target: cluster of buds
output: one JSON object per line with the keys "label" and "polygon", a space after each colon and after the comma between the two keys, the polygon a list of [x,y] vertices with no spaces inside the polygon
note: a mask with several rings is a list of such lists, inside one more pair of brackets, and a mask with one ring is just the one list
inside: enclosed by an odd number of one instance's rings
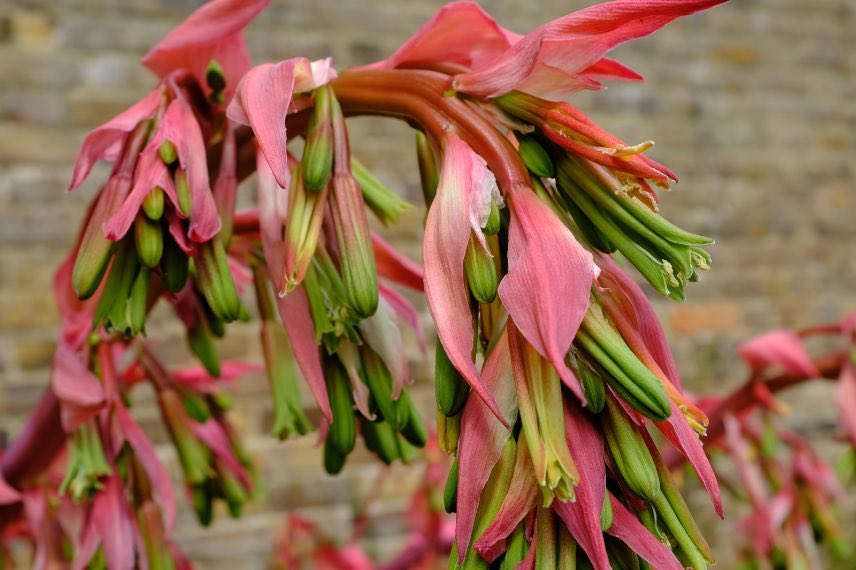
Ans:
{"label": "cluster of buds", "polygon": [[[390,58],[337,74],[329,60],[292,59],[250,67],[242,30],[269,2],[212,0],[167,36],[142,61],[162,79],[149,96],[87,136],[75,167],[71,188],[79,186],[100,158],[114,163],[112,172],[93,203],[74,252],[57,283],[66,322],[54,370],[53,389],[59,399],[70,453],[59,492],[94,513],[73,556],[80,566],[101,552],[110,567],[130,568],[140,561],[166,569],[180,564],[167,538],[174,514],[171,488],[149,442],[127,412],[135,382],[151,382],[200,522],[209,523],[219,498],[236,517],[255,489],[250,459],[238,440],[216,379],[233,377],[233,364],[221,361],[216,342],[231,321],[251,319],[246,297],[254,296],[273,411],[272,434],[282,439],[313,430],[299,387],[302,378],[317,404],[325,470],[340,472],[359,440],[384,463],[413,460],[428,441],[427,430],[405,386],[411,381],[401,325],[418,329],[418,312],[397,287],[424,293],[437,331],[435,370],[438,447],[454,457],[441,502],[457,517],[450,568],[706,568],[714,559],[651,434],[654,429],[691,465],[721,516],[719,487],[699,438],[708,430],[708,415],[685,396],[677,369],[649,300],[612,255],[621,254],[662,296],[679,301],[710,263],[709,239],[678,228],[658,214],[656,188],[667,188],[676,175],[644,154],[653,144],[626,145],[559,98],[607,79],[639,80],[638,74],[604,55],[616,45],[652,32],[679,17],[712,7],[724,0],[617,0],[571,13],[522,37],[502,27],[471,1],[448,4]],[[414,125],[426,216],[421,268],[396,251],[371,230],[370,213],[381,224],[393,224],[410,207],[351,155],[347,116],[390,115]],[[186,330],[188,347],[203,367],[190,373],[169,373],[145,342],[147,311],[162,298],[172,305]],[[255,171],[258,208],[235,212],[238,184]],[[823,490],[799,496],[822,523],[827,521]],[[809,455],[789,436],[807,490],[817,487],[805,468]],[[850,363],[841,386],[846,400],[856,398],[856,376]],[[429,526],[436,533],[441,518],[432,515]],[[302,137],[302,150],[288,143]]]}

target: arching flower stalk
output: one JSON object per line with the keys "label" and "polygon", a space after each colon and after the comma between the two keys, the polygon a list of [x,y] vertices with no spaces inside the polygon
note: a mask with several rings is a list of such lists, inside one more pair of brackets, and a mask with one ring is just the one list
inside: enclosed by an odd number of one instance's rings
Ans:
{"label": "arching flower stalk", "polygon": [[[681,301],[710,264],[709,239],[679,228],[658,214],[656,191],[677,180],[672,171],[645,155],[652,143],[626,144],[562,100],[577,90],[598,88],[605,79],[639,80],[641,76],[606,55],[612,48],[723,0],[618,0],[580,10],[521,36],[502,28],[474,2],[450,3],[387,60],[337,72],[330,61],[295,58],[251,67],[241,31],[268,2],[213,1],[201,8],[148,53],[144,62],[161,80],[149,96],[89,134],[79,155],[70,187],[80,186],[98,159],[113,162],[113,170],[94,202],[72,255],[56,283],[65,322],[51,382],[69,449],[63,493],[91,512],[86,527],[71,532],[74,565],[103,555],[114,568],[129,568],[143,560],[166,569],[183,563],[168,544],[175,506],[150,445],[131,418],[133,384],[147,382],[153,386],[199,520],[208,523],[220,498],[236,517],[255,491],[252,466],[233,428],[219,383],[248,368],[221,361],[216,343],[232,321],[253,319],[249,307],[257,306],[265,371],[271,388],[274,434],[281,439],[307,433],[316,414],[326,471],[338,474],[359,442],[385,463],[414,460],[426,444],[428,431],[407,389],[411,379],[400,326],[419,328],[418,313],[399,288],[423,292],[438,336],[435,380],[439,446],[454,457],[443,502],[457,516],[451,567],[595,567],[706,568],[714,559],[664,461],[669,447],[692,466],[721,516],[719,486],[702,447],[709,416],[686,395],[651,303],[612,255],[618,253],[664,297]],[[426,212],[421,268],[373,233],[370,217],[389,225],[409,206],[353,157],[347,119],[358,114],[396,117],[415,127]],[[147,312],[165,298],[185,327],[188,347],[202,367],[192,373],[170,372],[155,355],[157,344],[145,339]],[[258,206],[248,211],[234,211],[239,184],[254,171]],[[769,343],[747,348],[750,362],[762,366]],[[300,378],[314,399],[319,414],[305,413]],[[845,367],[842,397],[852,399],[852,367]],[[0,501],[20,503],[18,490],[3,484]],[[655,446],[652,427],[669,443]],[[120,522],[108,529],[105,516]]]}

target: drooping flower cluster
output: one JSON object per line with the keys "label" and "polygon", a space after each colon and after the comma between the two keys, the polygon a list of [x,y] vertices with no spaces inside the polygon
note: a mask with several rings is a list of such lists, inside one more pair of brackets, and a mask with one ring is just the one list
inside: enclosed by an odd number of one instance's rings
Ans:
{"label": "drooping flower cluster", "polygon": [[[168,539],[175,518],[174,492],[150,443],[129,413],[135,383],[151,383],[198,519],[208,524],[220,498],[236,517],[255,490],[253,467],[230,421],[220,384],[253,368],[220,360],[216,342],[230,322],[258,317],[264,368],[270,387],[274,435],[282,439],[314,429],[301,399],[301,378],[317,404],[325,470],[335,475],[360,441],[383,462],[411,461],[427,443],[427,429],[406,388],[411,378],[400,326],[409,326],[420,336],[418,312],[399,288],[424,293],[438,336],[434,359],[439,447],[455,456],[444,494],[446,510],[456,512],[454,567],[595,567],[705,568],[714,560],[651,434],[654,428],[691,465],[721,515],[720,490],[699,438],[709,425],[705,412],[684,395],[677,369],[648,299],[612,255],[618,253],[661,294],[676,301],[710,264],[709,239],[676,227],[658,214],[656,188],[667,188],[676,175],[644,154],[653,143],[626,145],[562,99],[579,89],[598,88],[602,79],[639,80],[640,75],[605,55],[611,48],[725,0],[617,0],[569,14],[524,36],[505,30],[472,1],[449,4],[387,60],[337,73],[329,60],[292,59],[251,67],[242,31],[268,1],[212,0],[188,18],[142,59],[161,81],[147,97],[88,135],[75,164],[71,188],[81,185],[99,159],[113,163],[112,171],[93,202],[77,243],[54,283],[64,322],[51,379],[64,433],[49,449],[66,449],[63,478],[44,495],[23,496],[0,480],[0,503],[24,502],[39,544],[80,567],[103,557],[111,568],[178,567],[186,563]],[[426,215],[421,267],[395,250],[371,229],[370,213],[382,224],[392,224],[410,207],[352,155],[346,118],[353,115],[393,116],[414,126]],[[186,329],[187,346],[202,367],[172,372],[156,357],[156,345],[145,339],[147,312],[164,298]],[[255,171],[257,207],[235,212],[239,183]],[[85,522],[54,529],[68,503]],[[841,394],[853,400],[853,365],[845,367]],[[300,153],[289,141],[304,139]]]}

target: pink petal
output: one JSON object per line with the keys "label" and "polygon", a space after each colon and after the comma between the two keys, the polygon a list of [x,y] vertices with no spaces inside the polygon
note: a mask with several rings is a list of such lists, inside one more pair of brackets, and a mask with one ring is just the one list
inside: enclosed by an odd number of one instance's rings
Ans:
{"label": "pink petal", "polygon": [[554,502],[554,509],[561,516],[574,539],[579,543],[596,569],[601,570],[610,568],[600,522],[606,490],[606,475],[603,439],[600,432],[585,416],[581,409],[575,404],[565,400],[565,428],[567,441],[575,464],[580,474],[580,480],[575,489],[576,500],[572,502]]}
{"label": "pink petal", "polygon": [[509,235],[508,261],[509,271],[499,285],[499,296],[514,322],[523,335],[541,355],[550,360],[566,385],[585,403],[585,399],[578,381],[565,363],[565,357],[588,307],[590,289],[597,270],[590,253],[583,248],[547,205],[527,188],[516,188],[509,196],[512,214]]}
{"label": "pink petal", "polygon": [[642,81],[643,77],[637,72],[618,61],[610,58],[604,57],[579,73],[585,77],[600,79],[607,79],[629,81]]}
{"label": "pink petal", "polygon": [[329,60],[311,63],[304,58],[294,58],[274,64],[266,63],[255,67],[244,75],[237,87],[237,91],[227,110],[227,117],[235,122],[250,126],[279,186],[286,189],[290,179],[286,149],[287,138],[286,134],[285,121],[295,92],[308,91],[331,79],[335,74],[329,66]]}
{"label": "pink petal", "polygon": [[439,338],[451,362],[475,392],[503,422],[498,405],[495,398],[485,386],[472,359],[473,334],[467,286],[465,280],[463,262],[472,229],[472,211],[482,185],[489,175],[485,161],[458,137],[451,135],[446,142],[444,161],[437,192],[427,217],[423,247],[423,259],[426,270],[424,284],[429,308],[435,322]]}
{"label": "pink petal", "polygon": [[137,125],[141,121],[149,118],[153,115],[161,100],[162,88],[156,88],[144,98],[106,123],[91,131],[84,140],[76,159],[69,191],[75,190],[86,178],[97,160],[108,158],[110,148],[122,144],[125,138]]}
{"label": "pink petal", "polygon": [[539,492],[531,456],[523,438],[519,438],[514,469],[507,494],[499,510],[491,524],[478,539],[474,545],[474,549],[488,562],[492,562],[506,550],[506,539],[526,516],[536,508]]}
{"label": "pink petal", "polygon": [[135,219],[145,198],[155,186],[159,186],[164,189],[169,189],[166,193],[173,201],[174,205],[178,205],[171,175],[159,155],[156,148],[147,148],[140,156],[132,189],[120,206],[107,221],[104,226],[104,236],[111,240],[118,241],[127,233]]}
{"label": "pink petal", "polygon": [[125,438],[133,449],[144,468],[152,484],[152,491],[157,497],[161,507],[164,511],[166,532],[171,533],[175,523],[176,509],[174,488],[166,470],[157,456],[154,446],[140,427],[134,420],[121,402],[117,400],[114,404],[114,409],[116,417]]}
{"label": "pink petal", "polygon": [[718,515],[722,518],[724,515],[721,495],[717,479],[709,460],[703,449],[701,440],[689,424],[681,411],[674,402],[671,402],[671,415],[663,422],[653,422],[661,432],[680,452],[687,460],[693,468],[709,496]]}
{"label": "pink petal", "polygon": [[284,273],[280,270],[284,265],[286,256],[283,239],[283,222],[286,218],[288,207],[288,190],[280,187],[275,178],[267,161],[262,153],[258,151],[256,159],[258,178],[259,227],[265,260],[276,292],[283,290]]}
{"label": "pink petal", "polygon": [[171,102],[162,119],[160,127],[147,148],[159,147],[164,140],[170,141],[176,146],[180,165],[186,172],[191,201],[190,221],[188,235],[195,242],[206,242],[219,232],[221,224],[210,186],[208,172],[206,147],[199,124],[189,103],[180,96]]}
{"label": "pink petal", "polygon": [[842,368],[838,381],[835,397],[839,415],[839,421],[845,434],[850,440],[852,445],[856,448],[856,371],[852,364],[845,364]]}
{"label": "pink petal", "polygon": [[379,281],[379,292],[381,296],[389,305],[398,317],[405,323],[415,332],[420,349],[424,355],[426,348],[424,334],[419,321],[419,313],[413,305],[402,295],[384,283]]}
{"label": "pink petal", "polygon": [[99,380],[87,367],[80,354],[60,343],[57,348],[54,358],[51,379],[52,388],[61,404],[61,422],[64,430],[70,433],[78,426],[93,417],[106,403],[103,387]]}
{"label": "pink petal", "polygon": [[683,570],[683,566],[678,561],[671,550],[650,533],[623,504],[610,494],[613,516],[613,524],[606,532],[622,541],[641,557],[658,570]]}
{"label": "pink petal", "polygon": [[821,376],[808,354],[799,337],[793,331],[785,330],[774,330],[756,337],[742,344],[738,349],[738,354],[746,362],[753,374],[758,374],[773,366],[777,366],[787,373],[810,378],[816,378]]}
{"label": "pink petal", "polygon": [[375,233],[372,233],[372,241],[378,275],[382,276],[391,281],[418,291],[423,291],[423,268],[399,252],[392,246]]}
{"label": "pink petal", "polygon": [[504,52],[512,43],[510,35],[488,14],[475,2],[461,1],[450,3],[440,8],[436,14],[414,35],[409,39],[389,58],[357,69],[387,69],[399,67],[413,67],[429,64],[453,64],[470,69],[484,64]]}
{"label": "pink petal", "polygon": [[173,379],[194,389],[207,392],[209,387],[213,389],[218,382],[230,382],[242,376],[262,371],[264,368],[261,364],[242,361],[228,360],[221,363],[221,373],[219,377],[212,377],[203,366],[196,365],[177,370],[170,372]]}
{"label": "pink petal", "polygon": [[205,444],[232,474],[239,478],[243,485],[248,488],[252,488],[252,481],[246,469],[240,462],[234,452],[231,444],[223,427],[216,419],[210,419],[203,423],[189,420],[188,424],[192,432],[201,442]]}
{"label": "pink petal", "polygon": [[457,90],[482,98],[499,96],[514,89],[526,90],[526,82],[538,67],[546,65],[560,70],[570,77],[576,76],[601,59],[605,53],[623,42],[646,36],[675,19],[719,4],[725,0],[652,0],[644,2],[637,0],[616,0],[577,11],[540,27],[515,44],[502,55],[487,64],[455,77],[454,84]]}
{"label": "pink petal", "polygon": [[130,570],[135,567],[134,530],[135,526],[129,508],[123,497],[122,485],[118,475],[114,473],[105,481],[104,486],[95,496],[90,516],[90,526],[100,537],[105,559],[109,568],[119,570],[126,569]]}
{"label": "pink petal", "polygon": [[303,376],[310,388],[322,414],[328,421],[332,422],[332,416],[318,346],[315,341],[316,335],[305,291],[302,285],[292,291],[286,296],[277,299],[278,308],[283,324],[292,346],[296,360]]}
{"label": "pink petal", "polygon": [[250,67],[250,61],[243,35],[244,28],[269,4],[270,0],[215,0],[203,5],[170,32],[142,58],[141,63],[162,78],[178,69],[186,69],[193,73],[201,85],[205,85],[204,71],[211,59],[216,59],[223,67],[230,89]]}
{"label": "pink petal", "polygon": [[[458,446],[459,472],[457,495],[456,538],[459,556],[463,557],[470,540],[481,494],[493,468],[502,453],[502,449],[510,434],[510,430],[498,421],[497,417],[480,398],[469,397],[462,411]],[[484,365],[482,372],[486,388],[495,395],[501,407],[502,414],[513,425],[517,418],[516,398],[506,330],[504,330]]]}

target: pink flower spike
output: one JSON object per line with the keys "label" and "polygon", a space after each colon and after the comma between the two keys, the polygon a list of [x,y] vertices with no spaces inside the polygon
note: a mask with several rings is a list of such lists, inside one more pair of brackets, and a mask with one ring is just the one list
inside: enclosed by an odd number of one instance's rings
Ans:
{"label": "pink flower spike", "polygon": [[327,421],[332,422],[332,416],[318,347],[315,341],[316,335],[304,287],[300,285],[286,296],[277,298],[278,309],[288,337],[293,349],[295,358],[302,374],[312,392],[322,414]]}
{"label": "pink flower spike", "polygon": [[425,291],[430,311],[436,324],[438,336],[451,362],[475,392],[504,424],[499,406],[493,394],[486,388],[472,359],[473,334],[467,287],[464,272],[464,257],[471,233],[483,237],[478,221],[481,216],[480,208],[486,203],[488,207],[495,181],[486,164],[465,142],[455,135],[451,135],[446,139],[443,165],[438,188],[427,217],[423,247],[423,260],[425,268]]}
{"label": "pink flower spike", "polygon": [[267,63],[255,67],[244,75],[237,87],[237,91],[227,110],[227,117],[237,123],[250,126],[279,186],[287,189],[290,178],[286,148],[287,141],[285,119],[289,111],[294,93],[313,89],[336,77],[328,59],[310,63],[306,58],[293,58],[275,64]]}
{"label": "pink flower spike", "polygon": [[404,286],[417,291],[423,291],[424,287],[423,283],[424,275],[422,267],[405,256],[375,233],[372,233],[372,242],[378,275]]}
{"label": "pink flower spike", "polygon": [[787,373],[808,378],[816,378],[822,376],[813,363],[799,337],[791,330],[775,330],[760,335],[742,344],[738,349],[738,353],[748,366],[754,375],[758,375],[764,372],[768,367],[777,366]]}
{"label": "pink flower spike", "polygon": [[587,310],[591,286],[598,272],[590,253],[583,248],[548,206],[526,187],[513,189],[509,196],[512,213],[509,234],[508,260],[509,271],[498,286],[499,296],[520,332],[539,353],[551,362],[566,385],[585,403],[585,398],[578,381],[565,363],[565,357]]}
{"label": "pink flower spike", "polygon": [[102,159],[114,160],[126,137],[136,127],[138,123],[151,117],[155,112],[161,100],[162,90],[159,86],[152,91],[144,98],[109,121],[90,132],[84,140],[76,159],[69,191],[76,189],[87,177],[95,163]]}
{"label": "pink flower spike", "polygon": [[202,6],[171,31],[142,58],[141,63],[162,78],[179,69],[189,70],[201,85],[206,85],[205,72],[210,61],[215,58],[223,69],[227,80],[227,92],[233,90],[239,79],[250,67],[249,53],[242,32],[252,20],[269,5],[270,0],[214,0]]}
{"label": "pink flower spike", "polygon": [[[469,397],[461,414],[460,436],[458,444],[459,472],[457,495],[456,540],[460,560],[464,556],[472,533],[480,497],[493,467],[499,459],[504,445],[510,434],[510,429],[503,425],[481,399]],[[506,330],[502,334],[486,361],[482,371],[486,388],[495,394],[502,408],[502,415],[513,425],[516,421],[518,412]]]}
{"label": "pink flower spike", "polygon": [[175,523],[176,513],[175,492],[166,469],[158,458],[154,446],[148,437],[134,420],[118,398],[114,403],[114,412],[124,437],[133,449],[151,481],[152,490],[164,512],[165,526],[167,533],[171,533]]}
{"label": "pink flower spike", "polygon": [[652,535],[622,503],[610,494],[609,498],[611,502],[613,514],[613,522],[611,527],[605,532],[621,540],[637,554],[658,570],[683,570],[683,567],[669,548]]}
{"label": "pink flower spike", "polygon": [[[135,566],[135,525],[132,514],[123,496],[122,484],[118,474],[114,473],[105,480],[104,486],[95,496],[90,514],[90,519],[85,533],[90,539],[84,538],[83,542],[91,544],[93,539],[100,539],[106,561],[109,568],[119,570],[132,570]],[[75,567],[84,567],[88,560],[88,556],[86,561],[75,560]]]}
{"label": "pink flower spike", "polygon": [[205,242],[211,239],[220,231],[221,223],[217,211],[210,185],[205,144],[199,124],[189,103],[180,97],[173,100],[168,107],[162,119],[160,127],[148,145],[147,151],[152,151],[160,147],[161,143],[167,140],[173,143],[177,149],[180,166],[186,171],[191,201],[190,221],[188,235],[191,240],[198,242]]}
{"label": "pink flower spike", "polygon": [[565,399],[565,427],[566,437],[572,457],[580,475],[579,483],[575,488],[576,501],[572,502],[555,502],[553,507],[564,521],[570,533],[587,554],[589,559],[597,570],[608,570],[610,566],[600,522],[606,490],[606,476],[604,447],[601,433],[585,416],[579,407]]}
{"label": "pink flower spike", "polygon": [[489,63],[492,59],[504,53],[520,36],[504,29],[475,2],[467,1],[451,2],[440,8],[434,16],[415,34],[409,39],[389,58],[357,69],[386,69],[404,67],[430,66],[432,64],[450,64],[470,69]]}
{"label": "pink flower spike", "polygon": [[576,11],[542,26],[527,35],[504,53],[490,62],[469,72],[455,76],[454,86],[457,90],[480,98],[495,97],[515,89],[538,94],[550,89],[550,85],[542,81],[546,71],[557,81],[561,81],[572,89],[576,79],[583,80],[581,73],[599,60],[611,49],[624,42],[646,36],[675,19],[720,4],[726,0],[615,0]]}
{"label": "pink flower spike", "polygon": [[106,404],[105,394],[101,382],[87,367],[83,361],[81,355],[63,344],[59,344],[55,353],[51,375],[51,386],[61,404],[61,422],[64,430],[70,433],[78,426],[97,414]]}

